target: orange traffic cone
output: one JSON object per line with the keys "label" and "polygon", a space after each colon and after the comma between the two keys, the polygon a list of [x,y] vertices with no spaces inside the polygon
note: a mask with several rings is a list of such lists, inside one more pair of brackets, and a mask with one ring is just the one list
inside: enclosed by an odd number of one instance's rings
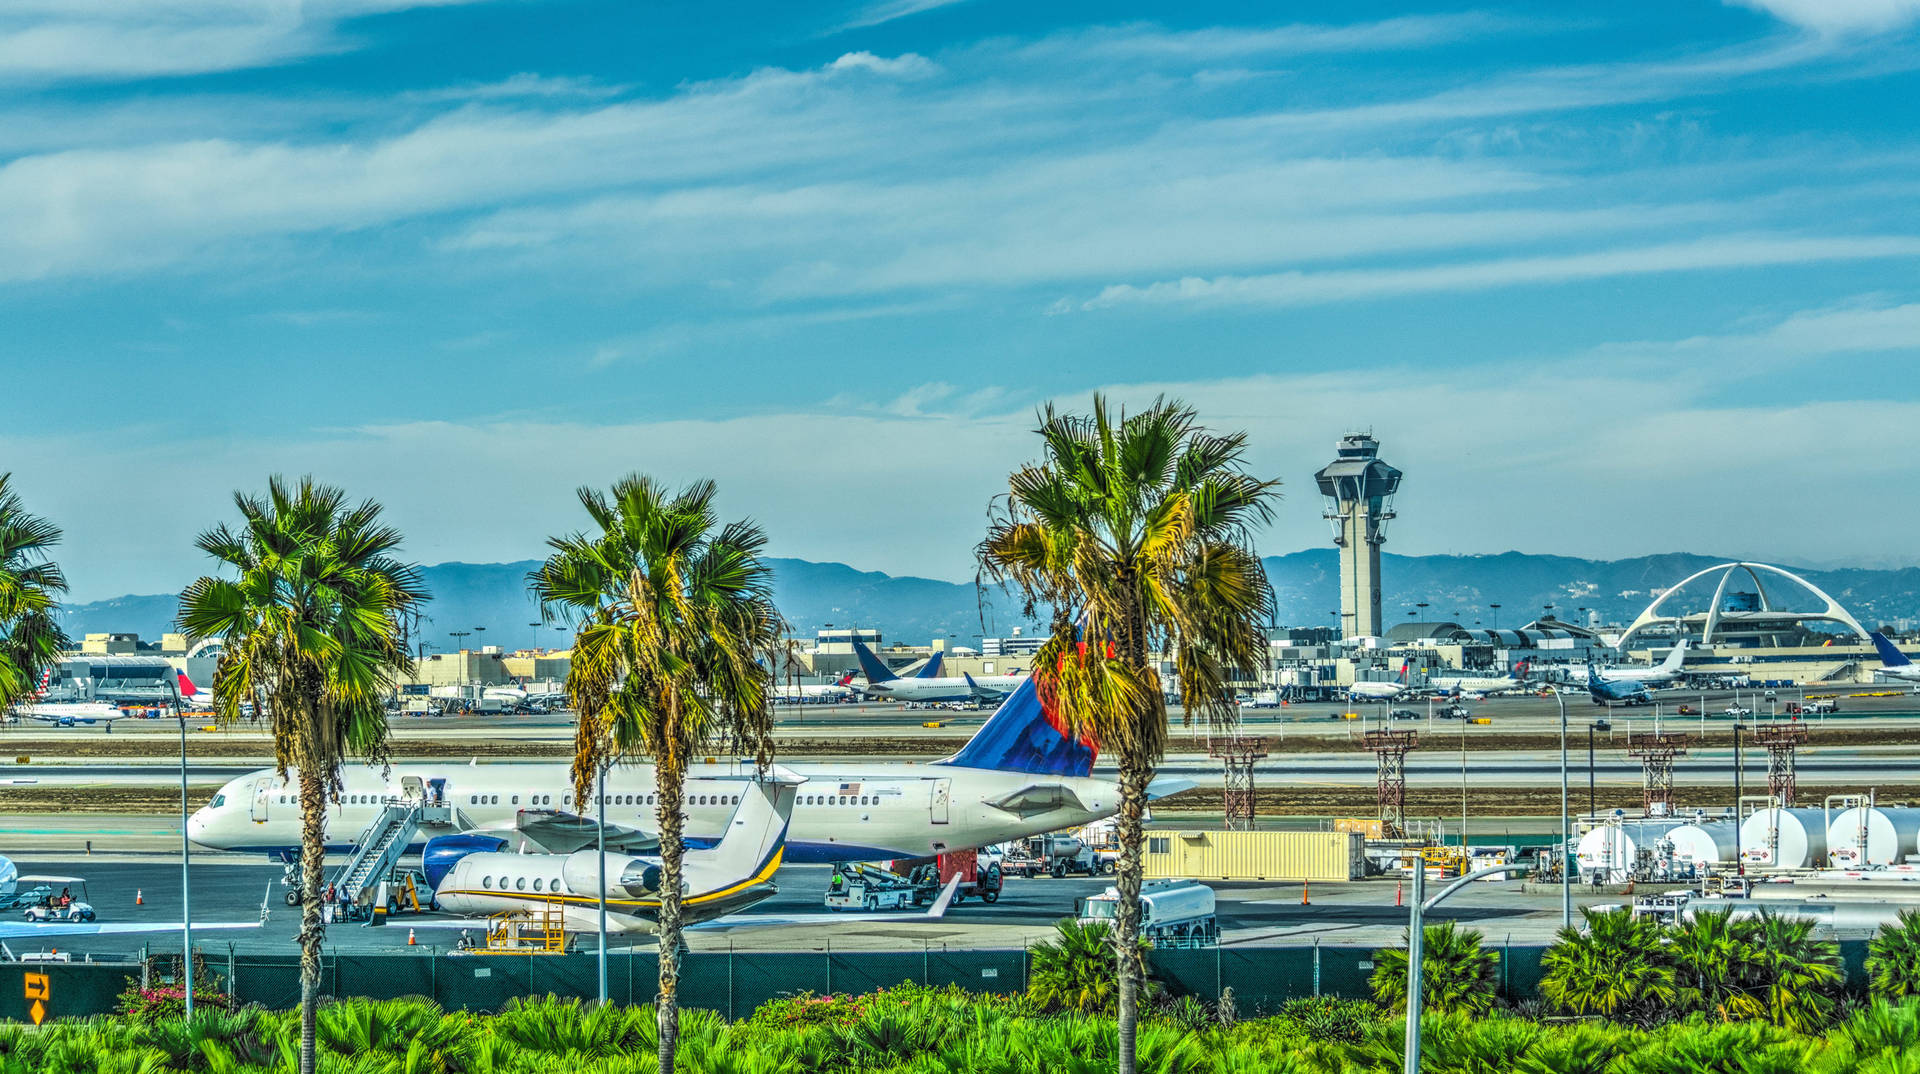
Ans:
{"label": "orange traffic cone", "polygon": [[1403,901],[1404,897],[1404,880],[1397,885],[1396,892],[1395,906],[1400,907],[1404,905]]}
{"label": "orange traffic cone", "polygon": [[136,889],[136,905],[143,905],[143,893],[141,889]]}
{"label": "orange traffic cone", "polygon": [[407,941],[408,945],[416,945],[416,941],[414,929],[410,927]]}
{"label": "orange traffic cone", "polygon": [[1303,882],[1303,887],[1301,905],[1310,905],[1310,882]]}

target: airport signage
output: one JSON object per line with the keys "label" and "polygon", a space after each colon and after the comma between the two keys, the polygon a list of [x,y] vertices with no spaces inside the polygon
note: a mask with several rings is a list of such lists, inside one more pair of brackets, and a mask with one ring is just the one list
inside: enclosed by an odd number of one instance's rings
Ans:
{"label": "airport signage", "polygon": [[29,1001],[29,1015],[35,1027],[41,1025],[48,1011],[47,1003],[50,999],[50,977],[43,973],[25,973],[24,984],[25,999]]}

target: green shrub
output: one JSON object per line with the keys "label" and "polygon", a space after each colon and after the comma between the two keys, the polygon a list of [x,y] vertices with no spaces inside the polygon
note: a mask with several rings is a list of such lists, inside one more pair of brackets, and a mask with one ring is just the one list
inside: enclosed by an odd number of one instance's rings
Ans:
{"label": "green shrub", "polygon": [[1057,938],[1036,944],[1031,949],[1031,970],[1028,994],[1044,1011],[1073,1010],[1087,1013],[1112,1011],[1118,997],[1118,963],[1110,928],[1105,922],[1081,923],[1074,919],[1063,919],[1056,924]]}
{"label": "green shrub", "polygon": [[1604,912],[1583,911],[1588,928],[1563,927],[1542,959],[1541,995],[1556,1008],[1576,1015],[1597,1015],[1637,1022],[1657,1019],[1659,1011],[1676,999],[1673,970],[1660,957],[1660,928],[1650,919],[1634,919],[1627,910]]}
{"label": "green shrub", "polygon": [[1882,999],[1899,1000],[1920,995],[1920,912],[1908,910],[1900,913],[1896,923],[1884,925],[1870,942],[1866,966],[1871,994]]}
{"label": "green shrub", "polygon": [[[1483,1014],[1493,1009],[1496,1001],[1498,955],[1483,948],[1480,933],[1458,929],[1452,921],[1423,928],[1422,1006],[1425,1011]],[[1374,955],[1375,968],[1369,981],[1376,1000],[1390,1010],[1405,1011],[1408,993],[1408,950],[1395,948],[1377,951]]]}
{"label": "green shrub", "polygon": [[1291,1000],[1282,1005],[1276,1020],[1293,1025],[1310,1040],[1339,1043],[1356,1043],[1363,1040],[1369,1028],[1380,1019],[1380,1011],[1374,1004],[1361,1000],[1352,1000],[1324,995]]}

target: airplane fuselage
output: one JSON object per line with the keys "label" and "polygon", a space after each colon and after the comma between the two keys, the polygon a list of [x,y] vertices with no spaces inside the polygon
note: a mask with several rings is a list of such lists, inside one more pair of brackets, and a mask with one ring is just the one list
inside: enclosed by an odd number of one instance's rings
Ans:
{"label": "airplane fuselage", "polygon": [[966,677],[900,678],[869,684],[863,690],[871,696],[914,702],[942,702],[976,700],[996,700],[1006,697],[1025,680],[1026,675],[990,675],[973,677],[971,687]]}
{"label": "airplane fuselage", "polygon": [[[794,807],[784,855],[789,863],[823,863],[925,857],[1088,823],[1113,815],[1118,806],[1118,787],[1104,780],[930,764],[875,763],[847,766],[787,765],[808,778]],[[327,807],[326,830],[329,849],[348,849],[391,800],[412,796],[440,781],[440,794],[454,812],[452,827],[422,827],[419,838],[479,829],[511,837],[519,810],[558,810],[596,818],[597,802],[575,803],[567,762],[479,764],[398,764],[385,771],[360,765],[343,768],[341,802]],[[193,841],[217,849],[285,854],[300,845],[298,788],[265,769],[232,780],[188,822]],[[694,765],[685,786],[688,842],[698,846],[719,837],[746,787],[751,765]],[[652,765],[636,764],[613,768],[605,782],[607,823],[652,832],[657,807]],[[1052,809],[1011,811],[992,805],[1038,784],[1070,791]]]}

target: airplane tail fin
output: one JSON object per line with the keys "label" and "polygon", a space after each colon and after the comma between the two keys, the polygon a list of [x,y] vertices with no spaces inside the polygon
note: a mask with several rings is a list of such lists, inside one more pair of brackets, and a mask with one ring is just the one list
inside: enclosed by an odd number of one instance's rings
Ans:
{"label": "airplane tail fin", "polygon": [[186,701],[192,701],[200,692],[183,670],[176,672],[178,690],[181,698]]}
{"label": "airplane tail fin", "polygon": [[1681,637],[1677,641],[1664,660],[1662,666],[1662,671],[1677,671],[1683,663],[1685,650],[1687,646],[1687,638]]}
{"label": "airplane tail fin", "polygon": [[1098,752],[1096,743],[1086,736],[1069,734],[1064,720],[1043,701],[1036,675],[1027,675],[959,752],[934,764],[1046,775],[1083,777],[1090,774]]}
{"label": "airplane tail fin", "polygon": [[766,880],[778,866],[782,857],[798,788],[807,778],[775,765],[771,779],[750,781],[721,838],[710,850],[696,851],[706,864],[733,876],[758,880]]}
{"label": "airplane tail fin", "polygon": [[1410,667],[1410,661],[1402,661],[1396,681],[1403,685],[1409,683]]}
{"label": "airplane tail fin", "polygon": [[841,687],[846,687],[850,685],[855,676],[853,672],[849,671],[834,685]]}
{"label": "airplane tail fin", "polygon": [[1875,631],[1869,634],[1885,668],[1904,667],[1914,664],[1912,660],[1902,652],[1881,632]]}
{"label": "airplane tail fin", "polygon": [[892,681],[898,678],[873,652],[860,641],[856,640],[852,643],[859,664],[869,684]]}
{"label": "airplane tail fin", "polygon": [[943,664],[944,653],[936,650],[914,677],[921,679],[928,679],[938,677]]}
{"label": "airplane tail fin", "polygon": [[1515,680],[1524,681],[1527,677],[1531,668],[1531,661],[1524,659],[1514,665],[1512,672],[1512,676]]}

